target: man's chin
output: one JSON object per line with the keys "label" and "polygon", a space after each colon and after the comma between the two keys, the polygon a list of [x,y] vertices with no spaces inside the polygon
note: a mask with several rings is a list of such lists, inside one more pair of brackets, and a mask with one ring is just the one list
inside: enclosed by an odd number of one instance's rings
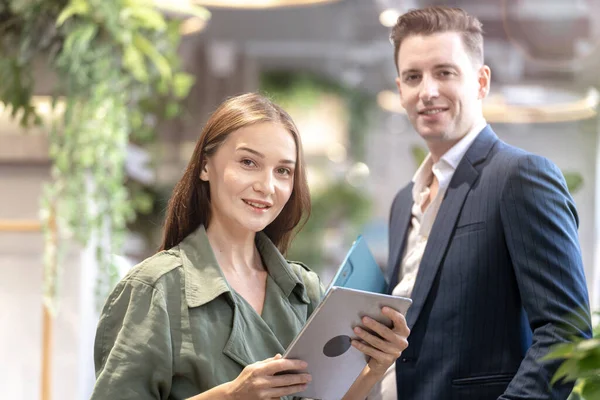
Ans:
{"label": "man's chin", "polygon": [[424,140],[429,141],[441,141],[446,137],[445,130],[441,129],[433,129],[429,127],[425,127],[427,128],[421,128],[417,130],[418,133]]}

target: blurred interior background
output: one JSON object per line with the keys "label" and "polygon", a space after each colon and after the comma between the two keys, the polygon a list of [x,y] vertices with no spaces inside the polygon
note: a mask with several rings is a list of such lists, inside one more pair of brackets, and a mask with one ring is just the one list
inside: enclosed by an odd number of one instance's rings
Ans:
{"label": "blurred interior background", "polygon": [[[306,262],[328,282],[357,234],[364,234],[375,257],[384,265],[387,257],[387,217],[394,194],[411,179],[427,149],[413,129],[400,106],[394,83],[396,75],[389,32],[399,14],[411,8],[435,4],[457,5],[479,17],[485,29],[485,60],[492,70],[492,90],[485,104],[485,116],[502,140],[551,159],[562,169],[579,210],[581,247],[593,308],[600,307],[600,123],[598,118],[600,50],[600,0],[356,0],[318,1],[268,0],[244,1],[192,1],[198,8],[191,12],[189,1],[155,1],[151,4],[164,18],[178,22],[174,50],[149,37],[147,42],[179,58],[171,63],[183,72],[173,90],[182,92],[170,100],[143,90],[133,99],[146,107],[129,135],[114,128],[128,120],[128,102],[103,104],[105,112],[88,117],[84,112],[91,98],[101,102],[111,97],[98,87],[75,108],[65,93],[73,93],[40,53],[23,65],[6,54],[10,42],[16,19],[10,19],[24,10],[41,10],[41,2],[0,0],[0,89],[0,140],[0,312],[0,379],[6,399],[88,399],[94,380],[92,349],[99,304],[103,302],[108,285],[158,248],[164,211],[172,189],[186,165],[204,122],[217,105],[229,96],[250,91],[263,91],[287,110],[299,126],[306,152],[314,214],[298,236],[287,258]],[[82,195],[66,205],[68,217],[88,224],[80,202],[107,170],[89,170],[102,161],[121,158],[125,168],[123,201],[130,209],[118,251],[109,251],[113,267],[105,268],[97,256],[97,248],[110,248],[111,239],[97,233],[82,245],[77,233],[65,229],[59,240],[67,242],[54,271],[44,259],[53,224],[63,223],[52,219],[51,207],[41,205],[45,185],[59,174],[52,169],[53,151],[65,111],[72,120],[85,119],[87,124],[71,131],[74,138],[81,129],[89,133],[71,147],[81,163],[64,165],[60,176],[77,178],[71,191]],[[86,11],[123,7],[120,1],[73,0],[44,2],[53,10],[75,4],[75,18],[84,16]],[[40,43],[56,32],[56,15],[49,22],[15,30],[20,35],[36,30]],[[26,97],[42,124],[23,123],[24,112],[13,113],[14,106]],[[25,65],[30,74],[29,91],[9,85],[19,66]],[[101,159],[85,158],[86,145],[102,146],[104,140],[120,145],[105,150]],[[96,42],[77,39],[68,45],[84,59]],[[94,73],[79,77],[76,63],[60,67],[73,79],[72,88]],[[134,52],[124,53],[133,67],[124,72],[143,80]],[[107,61],[121,55],[107,51],[96,55]],[[100,194],[115,199],[123,194],[117,189]],[[106,137],[107,123],[120,139]],[[63,48],[69,41],[48,44],[48,48]]]}

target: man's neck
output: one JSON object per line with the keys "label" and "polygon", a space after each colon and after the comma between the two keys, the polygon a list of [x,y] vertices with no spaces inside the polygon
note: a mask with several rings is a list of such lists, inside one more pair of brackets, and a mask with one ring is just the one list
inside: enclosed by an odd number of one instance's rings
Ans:
{"label": "man's neck", "polygon": [[452,140],[443,140],[427,142],[427,145],[430,152],[432,160],[434,164],[438,162],[446,153],[466,136],[470,133],[477,127],[481,126],[485,126],[485,120],[482,115],[481,118],[479,118],[466,130],[458,137],[451,135],[456,138]]}

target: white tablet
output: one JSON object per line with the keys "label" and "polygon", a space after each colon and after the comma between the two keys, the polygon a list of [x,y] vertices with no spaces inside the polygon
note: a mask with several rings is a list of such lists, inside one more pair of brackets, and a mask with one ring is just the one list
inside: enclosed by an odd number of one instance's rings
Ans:
{"label": "white tablet", "polygon": [[307,371],[311,374],[312,380],[304,391],[294,395],[313,399],[332,400],[341,399],[367,364],[369,358],[351,345],[351,339],[358,338],[353,331],[354,327],[363,325],[360,320],[364,316],[368,316],[391,327],[393,323],[381,313],[381,308],[387,306],[396,310],[405,315],[412,301],[408,298],[387,295],[340,287],[332,287],[308,320],[304,327],[285,352],[284,358],[302,360],[308,363]]}

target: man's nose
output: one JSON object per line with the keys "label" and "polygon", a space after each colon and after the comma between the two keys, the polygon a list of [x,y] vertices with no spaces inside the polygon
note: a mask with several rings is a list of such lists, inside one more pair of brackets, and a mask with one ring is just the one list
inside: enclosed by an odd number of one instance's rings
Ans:
{"label": "man's nose", "polygon": [[423,102],[426,103],[438,97],[439,97],[439,89],[437,81],[431,77],[424,77],[421,84],[420,97]]}

